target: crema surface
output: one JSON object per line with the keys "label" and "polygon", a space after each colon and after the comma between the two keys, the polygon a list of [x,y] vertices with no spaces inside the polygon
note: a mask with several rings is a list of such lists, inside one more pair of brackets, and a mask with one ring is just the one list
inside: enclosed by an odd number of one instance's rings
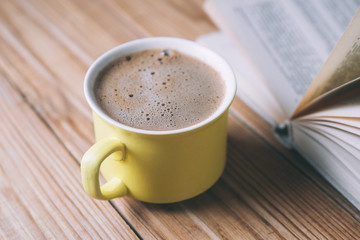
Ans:
{"label": "crema surface", "polygon": [[214,113],[224,98],[225,90],[224,82],[216,71],[202,62],[192,57],[176,51],[168,49],[152,49],[134,53],[124,56],[111,64],[100,73],[95,84],[95,93],[97,101],[102,109],[113,119],[123,124],[140,129],[153,130],[170,130],[188,127],[204,120]]}

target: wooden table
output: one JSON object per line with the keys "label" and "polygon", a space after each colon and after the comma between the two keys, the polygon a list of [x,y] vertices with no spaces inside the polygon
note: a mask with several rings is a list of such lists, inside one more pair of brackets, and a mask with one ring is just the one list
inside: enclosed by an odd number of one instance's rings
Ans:
{"label": "wooden table", "polygon": [[105,0],[101,1],[71,0],[0,0],[0,111],[0,239],[212,239],[360,239],[360,213],[330,185],[305,161],[296,153],[283,148],[273,137],[272,129],[238,98],[232,106],[229,120],[228,159],[227,166],[221,179],[207,192],[197,197],[180,203],[159,205],[139,202],[127,197],[110,201],[92,200],[82,189],[79,164],[83,153],[94,141],[91,113],[83,94],[83,78],[88,67],[100,54],[117,45],[133,39],[152,36],[175,36],[194,40],[198,36],[217,29],[202,10],[202,0],[189,0],[185,1],[167,0],[150,1],[140,0]]}

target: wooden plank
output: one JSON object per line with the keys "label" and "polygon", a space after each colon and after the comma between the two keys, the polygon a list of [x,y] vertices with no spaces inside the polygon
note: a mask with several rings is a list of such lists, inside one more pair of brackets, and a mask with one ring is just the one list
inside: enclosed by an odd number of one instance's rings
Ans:
{"label": "wooden plank", "polygon": [[[0,22],[1,53],[0,65],[9,76],[15,85],[22,87],[19,89],[26,97],[35,109],[53,129],[57,128],[59,136],[74,155],[79,159],[84,149],[88,146],[85,139],[92,139],[91,124],[90,120],[91,115],[85,102],[82,92],[82,82],[86,66],[80,61],[76,61],[70,51],[53,39],[50,33],[37,25],[35,21],[17,7],[9,3],[2,5],[0,16],[3,19]],[[61,71],[63,75],[59,75]]]}
{"label": "wooden plank", "polygon": [[94,59],[106,51],[124,42],[139,38],[147,37],[151,35],[143,28],[131,19],[126,12],[111,1],[84,1],[80,0],[74,1],[51,1],[35,0],[27,3],[20,2],[18,5],[22,12],[27,14],[34,22],[54,37],[53,41],[57,41],[62,45],[69,49],[73,54],[88,66],[92,63]]}
{"label": "wooden plank", "polygon": [[116,2],[117,5],[131,16],[133,20],[146,29],[154,36],[169,36],[186,38],[195,40],[198,36],[215,30],[215,27],[202,8],[204,0],[194,0],[196,1],[188,0],[185,1],[169,0],[144,1],[140,0],[127,1],[125,0],[109,0],[112,2]]}
{"label": "wooden plank", "polygon": [[[83,12],[81,6],[74,5],[73,1],[63,1],[59,2],[49,1],[34,1],[30,3],[25,1],[13,1],[4,3],[0,7],[0,32],[2,55],[1,66],[18,86],[24,86],[20,89],[34,107],[57,133],[71,152],[80,160],[83,153],[93,139],[91,123],[91,114],[85,101],[82,89],[83,79],[87,68],[96,57],[110,48],[117,45],[121,42],[133,39],[144,33],[133,31],[133,35],[123,29],[119,29],[118,33],[126,33],[122,38],[116,39],[108,33],[106,26],[99,25],[98,21],[92,17],[93,12]],[[119,17],[112,20],[131,29],[133,27],[126,18]],[[77,16],[80,20],[73,23],[72,16]],[[100,13],[109,11],[99,8]],[[49,5],[51,2],[54,6]]]}
{"label": "wooden plank", "polygon": [[134,239],[138,237],[109,203],[104,201],[94,201],[85,194],[82,188],[79,174],[80,170],[79,165],[71,155],[58,140],[44,122],[35,113],[26,101],[9,83],[3,74],[0,74],[0,132],[1,136],[0,141],[1,160],[0,165],[0,196],[1,214],[0,235],[5,239],[65,239],[119,238]]}
{"label": "wooden plank", "polygon": [[[183,5],[176,1],[158,1],[159,5],[137,0],[133,1],[54,1],[35,0],[31,1],[6,1],[0,5],[0,67],[16,90],[41,120],[41,129],[47,127],[51,129],[48,134],[60,144],[77,162],[93,141],[93,137],[90,110],[85,102],[82,91],[82,80],[88,65],[102,52],[124,41],[151,35],[170,35],[193,39],[198,35],[214,29],[201,9],[201,1],[188,1]],[[201,196],[178,204],[158,205],[141,203],[128,198],[117,199],[111,202],[143,239],[180,239],[185,236],[197,239],[236,238],[240,236],[247,239],[340,238],[358,238],[359,223],[354,218],[359,213],[309,167],[303,167],[301,158],[272,141],[271,129],[241,102],[236,101],[233,108],[240,109],[240,114],[235,114],[230,118],[228,166],[222,179],[212,188]],[[65,211],[64,216],[71,216],[69,222],[51,229],[51,223],[64,220],[58,214],[59,209],[51,210],[51,214],[44,223],[37,218],[62,202],[58,200],[43,205],[36,205],[27,213],[32,198],[37,200],[21,182],[6,178],[1,183],[7,189],[10,183],[17,191],[2,199],[9,210],[0,217],[2,223],[17,210],[21,210],[17,218],[13,217],[9,224],[4,224],[4,232],[20,237],[34,231],[34,238],[50,235],[64,230],[68,237],[75,232],[86,237],[85,229],[96,238],[97,231],[101,232],[96,219],[91,220],[93,225],[81,222],[84,217],[78,210],[72,217],[70,211]],[[78,207],[78,201],[84,201],[96,205],[86,206],[101,215],[110,208],[107,202],[93,201],[86,196],[76,194],[83,190],[78,186],[68,194],[66,204],[72,209]],[[65,187],[52,178],[52,168],[41,161],[38,169],[26,170],[31,179],[36,179],[35,174],[47,176],[52,180],[41,188],[43,192],[55,181],[56,190],[71,186],[70,182],[65,182]],[[73,181],[74,176],[79,177],[79,168],[74,160],[70,166],[61,171]],[[4,156],[26,158],[14,148],[14,153],[4,152]],[[0,169],[2,173],[18,166],[7,164]],[[52,147],[45,155],[54,155],[57,151]],[[28,118],[26,110],[24,115],[17,115],[20,120]],[[68,203],[76,196],[76,207]],[[40,139],[46,145],[48,140],[45,134]],[[25,200],[17,196],[25,190]],[[11,144],[23,143],[20,137]],[[37,146],[35,151],[44,152],[43,148]],[[25,228],[20,230],[14,229],[17,224]],[[68,230],[73,221],[75,230]],[[40,162],[37,158],[28,161]],[[149,18],[150,14],[154,14],[154,19]],[[122,221],[118,225],[127,226]],[[8,204],[18,197],[15,203]],[[74,165],[71,172],[67,170]]]}

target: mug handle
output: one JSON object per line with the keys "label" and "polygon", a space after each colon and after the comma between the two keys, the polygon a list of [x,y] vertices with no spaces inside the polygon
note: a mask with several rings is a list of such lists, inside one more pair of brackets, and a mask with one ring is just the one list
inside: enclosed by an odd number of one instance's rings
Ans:
{"label": "mug handle", "polygon": [[125,146],[119,139],[115,137],[102,139],[97,142],[91,147],[88,150],[84,155],[81,162],[81,170],[82,180],[83,186],[86,192],[92,197],[98,199],[105,200],[109,200],[114,198],[121,197],[127,194],[127,188],[120,178],[114,177],[109,181],[104,184],[100,187],[99,178],[100,165],[108,156],[115,152],[120,151],[122,152],[122,156],[120,160],[125,160]]}

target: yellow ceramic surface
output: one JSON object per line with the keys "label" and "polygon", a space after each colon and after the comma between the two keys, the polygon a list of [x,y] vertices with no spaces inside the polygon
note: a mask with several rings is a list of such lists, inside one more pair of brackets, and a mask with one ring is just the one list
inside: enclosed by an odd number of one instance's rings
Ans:
{"label": "yellow ceramic surface", "polygon": [[[207,49],[187,40],[172,38],[149,38],[128,43],[111,50],[98,59],[90,68],[85,79],[85,94],[89,104],[93,110],[93,115],[96,143],[85,153],[81,163],[81,169],[82,179],[85,191],[91,196],[98,199],[110,199],[126,195],[142,201],[156,203],[169,203],[184,200],[195,196],[203,192],[213,185],[221,175],[224,169],[226,160],[226,145],[228,109],[235,95],[236,87],[233,73],[227,64],[215,54]],[[114,59],[126,53],[154,47],[173,48],[191,54],[207,63],[220,73],[226,83],[226,95],[220,107],[212,116],[200,123],[187,128],[168,131],[154,131],[132,128],[121,124],[108,117],[97,105],[93,92],[95,79],[100,70]],[[107,182],[103,186],[99,186],[99,174],[100,170]]]}
{"label": "yellow ceramic surface", "polygon": [[[82,173],[85,189],[92,197],[100,199],[109,199],[127,194],[136,199],[148,202],[161,203],[174,202],[190,198],[199,194],[207,189],[215,183],[223,171],[226,159],[226,136],[227,114],[226,111],[220,118],[201,128],[189,132],[170,135],[148,135],[130,132],[113,126],[102,119],[94,112],[95,131],[97,142],[84,156],[82,164]],[[98,170],[101,162],[101,173],[108,182],[99,189]],[[125,142],[126,148],[123,147]]]}

